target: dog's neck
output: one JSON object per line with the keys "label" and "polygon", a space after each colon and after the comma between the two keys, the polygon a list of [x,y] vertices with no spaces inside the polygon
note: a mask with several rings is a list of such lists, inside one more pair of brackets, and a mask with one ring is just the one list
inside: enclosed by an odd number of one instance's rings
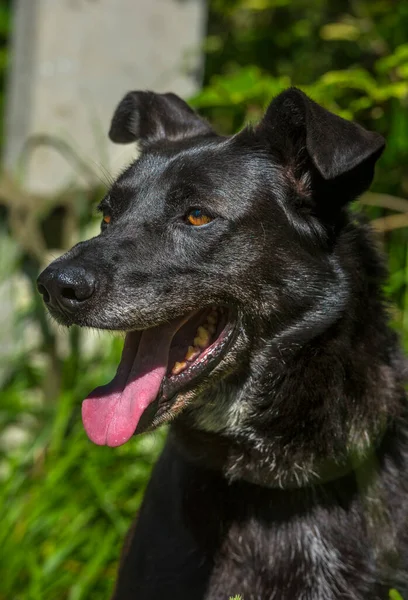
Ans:
{"label": "dog's neck", "polygon": [[253,444],[229,439],[225,436],[204,431],[186,426],[184,422],[179,421],[172,426],[170,434],[181,453],[187,460],[207,469],[219,471],[231,482],[236,481],[244,481],[248,483],[276,489],[286,490],[306,487],[328,483],[350,474],[365,463],[374,464],[374,450],[367,451],[364,457],[360,456],[358,460],[350,458],[342,461],[338,461],[331,459],[321,460],[318,465],[311,455],[307,464],[282,460],[278,465],[278,459],[267,443]]}
{"label": "dog's neck", "polygon": [[365,334],[363,340],[346,343],[347,323],[343,322],[331,331],[297,349],[290,348],[277,354],[272,345],[252,362],[256,367],[256,373],[250,366],[248,378],[233,375],[194,403],[194,407],[173,424],[173,435],[187,457],[207,467],[219,470],[230,480],[243,480],[267,487],[280,488],[302,487],[338,479],[372,458],[381,446],[383,438],[395,427],[395,420],[404,413],[405,400],[398,346],[394,343],[395,353],[385,357],[378,346],[387,335],[389,343],[395,335],[389,330],[384,317],[383,326],[374,330],[374,340]]}

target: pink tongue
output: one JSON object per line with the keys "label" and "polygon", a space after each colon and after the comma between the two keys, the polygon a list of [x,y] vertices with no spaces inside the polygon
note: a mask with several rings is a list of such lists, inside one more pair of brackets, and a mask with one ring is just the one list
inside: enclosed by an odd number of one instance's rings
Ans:
{"label": "pink tongue", "polygon": [[142,334],[138,345],[139,332],[130,332],[126,337],[121,359],[117,372],[113,380],[106,385],[96,388],[82,404],[82,419],[87,434],[91,441],[99,445],[107,445],[113,447],[126,443],[133,435],[144,410],[155,400],[159,392],[162,380],[166,373],[170,346],[173,336],[185,319],[181,319],[176,322],[145,330]]}

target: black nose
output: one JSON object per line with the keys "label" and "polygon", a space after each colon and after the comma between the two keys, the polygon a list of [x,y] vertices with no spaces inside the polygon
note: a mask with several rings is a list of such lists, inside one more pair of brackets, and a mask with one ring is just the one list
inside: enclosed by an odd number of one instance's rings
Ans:
{"label": "black nose", "polygon": [[37,286],[38,290],[43,297],[44,303],[55,309],[59,309],[71,311],[75,310],[84,304],[93,294],[95,290],[95,279],[94,275],[82,267],[74,266],[61,267],[55,266],[50,266],[42,272],[37,281]]}

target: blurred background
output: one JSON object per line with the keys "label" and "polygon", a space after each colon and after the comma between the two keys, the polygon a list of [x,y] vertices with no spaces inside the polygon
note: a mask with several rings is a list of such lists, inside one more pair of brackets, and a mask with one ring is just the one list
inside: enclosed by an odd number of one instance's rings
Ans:
{"label": "blurred background", "polygon": [[325,107],[384,135],[388,141],[371,191],[362,197],[355,208],[366,213],[387,253],[391,276],[386,291],[392,302],[391,319],[408,346],[408,0],[370,0],[172,0],[4,0],[0,2],[0,87],[2,167],[0,174],[0,454],[0,600],[106,599],[111,591],[123,536],[137,512],[152,465],[163,442],[164,432],[142,436],[117,449],[93,446],[87,439],[80,420],[80,403],[90,390],[114,376],[123,340],[107,334],[57,328],[49,319],[35,290],[35,279],[42,267],[76,242],[98,232],[100,219],[94,210],[112,178],[130,159],[135,149],[111,145],[106,134],[114,107],[130,88],[178,92],[225,134],[234,132],[246,122],[258,119],[272,97],[290,85],[297,85]]}

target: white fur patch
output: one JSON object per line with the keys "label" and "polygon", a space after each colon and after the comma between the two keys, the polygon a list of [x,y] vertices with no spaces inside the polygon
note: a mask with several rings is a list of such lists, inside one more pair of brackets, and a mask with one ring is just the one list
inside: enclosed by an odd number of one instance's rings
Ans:
{"label": "white fur patch", "polygon": [[194,419],[196,424],[199,429],[212,433],[226,432],[233,433],[240,428],[248,413],[249,406],[234,387],[219,385],[216,390],[209,390],[200,398],[195,401]]}

